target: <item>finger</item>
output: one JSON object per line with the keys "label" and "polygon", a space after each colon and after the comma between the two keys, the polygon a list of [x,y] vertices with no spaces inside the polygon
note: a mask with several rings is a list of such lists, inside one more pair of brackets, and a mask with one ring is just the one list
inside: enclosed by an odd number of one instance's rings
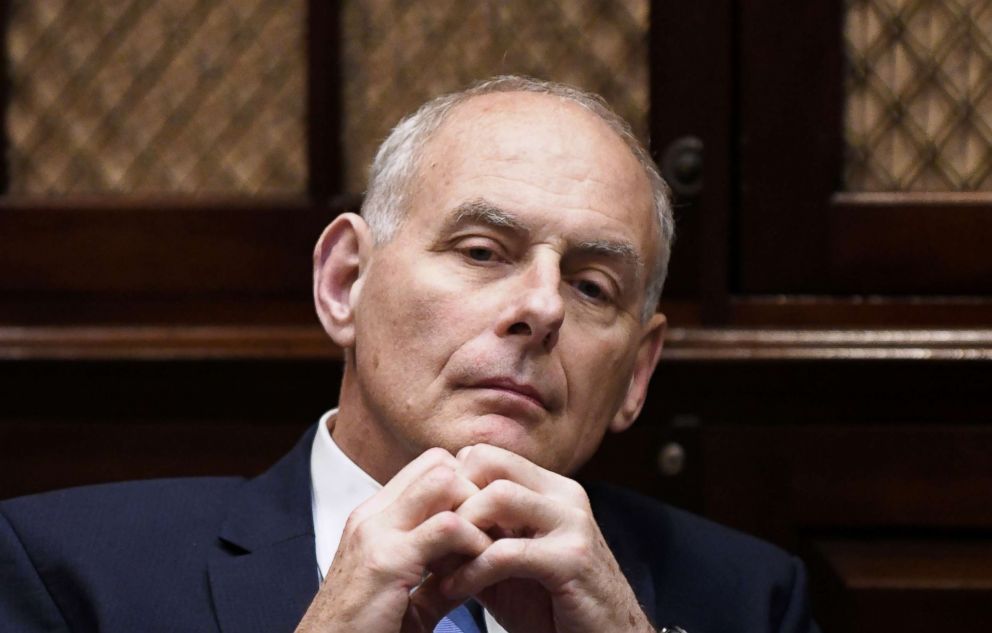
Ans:
{"label": "finger", "polygon": [[453,554],[474,559],[492,545],[492,539],[476,526],[451,511],[445,511],[434,515],[416,527],[411,533],[412,541],[424,567],[435,561],[439,561]]}
{"label": "finger", "polygon": [[466,563],[471,557],[458,554],[450,554],[441,557],[441,558],[431,562],[427,566],[427,570],[432,574],[443,578],[449,575]]}
{"label": "finger", "polygon": [[[458,564],[481,553],[492,544],[492,540],[475,526],[451,511],[434,515],[413,530],[412,536],[426,567],[438,568],[444,562],[452,569],[457,568]],[[444,576],[438,573],[433,573],[411,593],[409,607],[404,615],[402,631],[432,631],[441,618],[459,604],[462,600],[448,597],[439,589]],[[435,561],[438,565],[429,565],[426,561]]]}
{"label": "finger", "polygon": [[428,518],[438,513],[457,508],[466,499],[480,490],[475,484],[446,465],[439,465],[432,468],[411,483],[381,514],[384,525],[403,530],[410,530],[421,524]]}
{"label": "finger", "polygon": [[380,512],[394,502],[412,483],[437,466],[447,466],[454,469],[459,467],[457,460],[447,450],[440,448],[431,448],[426,451],[410,462],[385,484],[380,492],[360,506],[364,514],[372,514]]}
{"label": "finger", "polygon": [[521,456],[499,447],[485,444],[479,444],[464,448],[459,452],[456,458],[460,465],[459,472],[482,488],[499,479],[510,480],[541,494],[574,501],[577,493],[585,494],[576,482],[541,467]]}
{"label": "finger", "polygon": [[515,482],[503,479],[499,479],[489,484],[478,493],[469,497],[457,508],[456,513],[482,530],[488,532],[494,528],[500,528],[499,534],[532,536],[546,534],[557,527],[568,518],[568,513],[577,512],[574,508],[562,505],[553,499],[538,493]]}
{"label": "finger", "polygon": [[484,552],[464,565],[441,582],[441,591],[450,599],[462,599],[474,595],[495,584],[511,578],[522,578],[535,580],[548,589],[555,587],[557,578],[569,573],[568,561],[557,555],[540,540],[521,538],[510,538],[496,541]]}

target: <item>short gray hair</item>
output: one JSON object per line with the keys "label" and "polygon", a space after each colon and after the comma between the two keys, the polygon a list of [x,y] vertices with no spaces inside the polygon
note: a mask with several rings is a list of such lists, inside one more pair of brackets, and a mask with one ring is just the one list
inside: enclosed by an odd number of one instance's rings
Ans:
{"label": "short gray hair", "polygon": [[655,310],[665,281],[674,233],[674,222],[669,189],[648,152],[633,133],[629,124],[611,109],[601,96],[565,84],[506,74],[480,82],[464,90],[436,97],[399,122],[380,146],[370,169],[368,187],[360,212],[369,225],[376,244],[390,241],[404,219],[411,187],[417,172],[419,161],[430,138],[446,120],[455,107],[474,97],[491,93],[524,92],[547,94],[570,101],[595,114],[607,124],[628,147],[643,168],[652,188],[654,210],[659,226],[659,247],[646,288],[645,302],[642,319],[646,321]]}

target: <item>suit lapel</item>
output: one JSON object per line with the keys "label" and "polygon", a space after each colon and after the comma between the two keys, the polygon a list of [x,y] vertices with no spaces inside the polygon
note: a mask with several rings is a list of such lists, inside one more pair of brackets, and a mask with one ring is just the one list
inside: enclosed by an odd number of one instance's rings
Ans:
{"label": "suit lapel", "polygon": [[319,587],[312,520],[310,476],[310,454],[315,427],[307,432],[292,451],[264,474],[247,482],[237,493],[220,534],[221,545],[208,562],[210,585],[220,630],[226,633],[235,633],[293,631]]}

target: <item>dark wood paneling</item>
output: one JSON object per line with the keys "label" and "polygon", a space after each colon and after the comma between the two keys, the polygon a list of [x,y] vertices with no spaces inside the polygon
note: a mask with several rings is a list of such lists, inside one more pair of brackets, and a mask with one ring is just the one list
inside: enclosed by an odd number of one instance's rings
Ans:
{"label": "dark wood paneling", "polygon": [[928,538],[854,538],[817,540],[811,546],[813,568],[820,600],[818,614],[825,629],[833,633],[923,633],[951,628],[960,633],[985,633],[992,617],[992,537],[960,537],[953,539],[932,535]]}
{"label": "dark wood paneling", "polygon": [[702,321],[709,323],[722,321],[728,291],[727,278],[733,163],[728,139],[732,138],[733,77],[732,73],[733,13],[731,4],[722,0],[701,0],[694,2],[672,2],[656,0],[651,3],[650,28],[651,89],[650,122],[652,153],[659,164],[668,145],[681,137],[694,136],[703,142],[703,187],[697,197],[675,197],[677,246],[674,250],[666,292],[667,297],[693,296],[701,299]]}
{"label": "dark wood paneling", "polygon": [[[806,295],[799,296],[767,296],[739,297],[731,302],[731,322],[740,327],[759,327],[770,330],[800,328],[865,328],[869,330],[900,328],[920,328],[946,330],[950,328],[986,328],[992,325],[992,299],[980,297],[958,296],[921,296],[889,297],[874,295],[847,297],[833,297]],[[679,305],[679,316],[691,318],[691,311]]]}
{"label": "dark wood paneling", "polygon": [[986,194],[947,196],[894,195],[847,195],[835,197],[829,212],[829,250],[830,286],[850,292],[903,294],[908,293],[938,295],[992,295],[992,259],[989,255],[989,241],[992,234],[992,196]]}
{"label": "dark wood paneling", "polygon": [[740,2],[739,78],[740,86],[740,252],[740,292],[817,292],[828,291],[826,261],[827,208],[830,196],[839,189],[842,141],[842,51],[840,45],[843,2],[806,2],[778,1]]}
{"label": "dark wood paneling", "polygon": [[252,361],[127,360],[59,361],[25,360],[0,362],[0,498],[66,486],[137,478],[218,474],[255,474],[271,464],[293,444],[303,430],[337,402],[342,366],[335,359],[289,361],[256,357]]}
{"label": "dark wood paneling", "polygon": [[911,361],[992,361],[992,329],[881,330],[873,329],[841,329],[825,330],[803,329],[743,329],[670,328],[666,334],[664,360],[743,361],[765,360],[769,361],[858,360],[881,361],[888,360]]}
{"label": "dark wood paneling", "polygon": [[700,359],[679,361],[663,359],[652,382],[651,395],[643,417],[652,420],[687,414],[697,418],[704,427],[748,425],[773,436],[780,426],[785,433],[790,425],[912,425],[979,424],[992,424],[992,410],[987,404],[992,388],[992,375],[987,362],[963,363],[950,361],[820,360],[792,361],[757,360],[707,361]]}
{"label": "dark wood paneling", "polygon": [[142,360],[161,363],[183,360],[203,361],[214,360],[236,361],[274,359],[289,363],[316,360],[340,360],[343,354],[318,324],[307,326],[221,326],[71,327],[0,328],[0,360],[41,362],[50,361],[94,361],[113,362]]}
{"label": "dark wood paneling", "polygon": [[[0,360],[129,360],[142,359],[161,362],[182,359],[204,360],[215,359],[240,360],[266,358],[278,358],[293,361],[342,357],[341,350],[335,346],[312,315],[312,325],[260,325],[116,326],[0,327]],[[992,361],[992,329],[831,329],[795,329],[695,328],[673,327],[666,331],[663,367],[673,362],[690,361],[707,363],[769,361],[777,363],[793,361],[910,361],[927,364],[932,372],[934,361]]]}
{"label": "dark wood paneling", "polygon": [[984,237],[992,233],[992,202],[987,194],[873,194],[843,193],[843,58],[842,27],[844,2],[797,3],[781,1],[741,4],[740,69],[740,191],[739,226],[741,283],[736,289],[744,294],[773,293],[988,295],[992,289],[992,272]]}
{"label": "dark wood paneling", "polygon": [[843,528],[881,526],[892,528],[979,528],[992,530],[992,504],[988,503],[992,485],[992,428],[985,426],[968,427],[936,424],[932,426],[867,426],[838,424],[783,427],[733,426],[712,426],[704,428],[702,440],[705,510],[709,516],[795,548],[801,528],[809,526]]}
{"label": "dark wood paneling", "polygon": [[[41,203],[6,201],[0,206],[0,322],[7,324],[72,323],[88,321],[197,323],[239,309],[245,322],[258,322],[260,311],[277,323],[286,319],[296,321],[305,313],[299,309],[310,302],[311,253],[318,235],[342,207],[313,207],[302,201],[276,200],[193,202],[172,199],[119,202],[104,200]],[[170,306],[163,315],[158,309],[164,304]],[[201,313],[198,308],[213,306]]]}
{"label": "dark wood paneling", "polygon": [[[667,415],[652,406],[632,428],[620,434],[607,434],[600,449],[578,475],[581,479],[610,481],[683,508],[699,511],[703,506],[701,478],[703,472],[700,454],[698,425]],[[671,452],[677,453],[682,458],[672,458]],[[662,465],[667,451],[669,462]]]}
{"label": "dark wood paneling", "polygon": [[[7,122],[7,111],[10,99],[10,79],[8,70],[10,66],[8,59],[8,37],[10,10],[10,0],[0,0],[0,70],[0,110],[0,121]],[[9,180],[10,174],[8,162],[6,158],[9,154],[9,138],[6,124],[0,126],[0,195],[5,194],[9,191]]]}
{"label": "dark wood paneling", "polygon": [[340,57],[340,3],[323,0],[308,0],[306,20],[307,78],[307,183],[310,200],[318,204],[326,203],[334,194],[343,194],[343,151],[341,138],[342,122],[342,98],[340,92],[342,83]]}

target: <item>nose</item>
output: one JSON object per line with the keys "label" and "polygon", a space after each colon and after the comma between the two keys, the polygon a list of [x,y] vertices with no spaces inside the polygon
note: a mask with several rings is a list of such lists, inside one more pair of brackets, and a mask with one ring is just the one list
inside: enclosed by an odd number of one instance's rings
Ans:
{"label": "nose", "polygon": [[561,293],[561,273],[556,259],[549,257],[541,261],[534,261],[519,275],[519,282],[508,290],[508,302],[501,316],[498,327],[498,334],[503,337],[514,337],[528,347],[551,351],[556,344],[564,318],[564,302]]}

